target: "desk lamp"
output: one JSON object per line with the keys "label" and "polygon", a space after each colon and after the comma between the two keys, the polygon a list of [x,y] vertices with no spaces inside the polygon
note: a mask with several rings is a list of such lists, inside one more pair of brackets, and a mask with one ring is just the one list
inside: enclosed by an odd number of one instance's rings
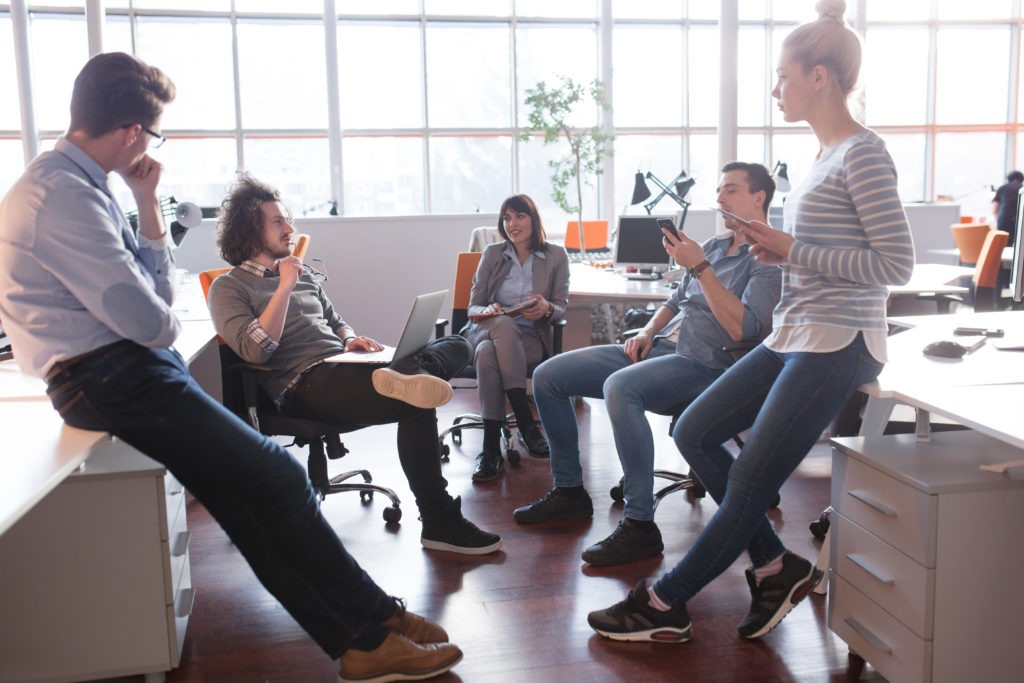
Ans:
{"label": "desk lamp", "polygon": [[783,193],[791,191],[791,184],[788,178],[788,165],[784,162],[778,161],[775,166],[771,174],[776,182],[776,191]]}
{"label": "desk lamp", "polygon": [[678,227],[680,230],[685,222],[690,203],[684,198],[696,182],[695,178],[688,177],[684,169],[676,177],[671,184],[674,190],[648,171],[646,175],[638,170],[635,177],[635,186],[631,204],[635,205],[643,202],[650,197],[651,193],[645,182],[645,178],[650,180],[662,191],[654,199],[644,204],[647,213],[651,214],[654,207],[663,197],[669,196],[681,206],[683,210]]}

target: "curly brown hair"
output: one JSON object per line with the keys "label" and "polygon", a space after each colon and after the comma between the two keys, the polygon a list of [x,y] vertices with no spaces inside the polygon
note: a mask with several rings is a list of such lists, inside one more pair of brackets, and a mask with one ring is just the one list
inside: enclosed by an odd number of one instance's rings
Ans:
{"label": "curly brown hair", "polygon": [[262,205],[266,202],[281,202],[280,193],[275,188],[254,178],[243,171],[229,190],[229,194],[223,201],[218,215],[217,242],[222,258],[230,264],[236,266],[258,254],[263,246],[263,217]]}

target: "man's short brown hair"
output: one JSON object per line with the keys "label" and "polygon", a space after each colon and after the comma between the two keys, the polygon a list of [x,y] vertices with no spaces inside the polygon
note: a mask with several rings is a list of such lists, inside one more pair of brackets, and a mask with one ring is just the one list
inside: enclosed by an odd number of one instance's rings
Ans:
{"label": "man's short brown hair", "polygon": [[173,82],[161,71],[128,54],[117,52],[97,55],[89,60],[75,80],[70,106],[71,116],[70,131],[81,131],[91,138],[96,138],[119,128],[134,124],[151,127],[162,112],[164,105],[174,100],[176,92]]}
{"label": "man's short brown hair", "polygon": [[223,259],[231,265],[236,266],[258,254],[263,246],[263,224],[264,218],[262,207],[265,202],[281,202],[280,193],[274,187],[257,180],[243,171],[229,190],[228,196],[223,200],[218,217],[217,242]]}

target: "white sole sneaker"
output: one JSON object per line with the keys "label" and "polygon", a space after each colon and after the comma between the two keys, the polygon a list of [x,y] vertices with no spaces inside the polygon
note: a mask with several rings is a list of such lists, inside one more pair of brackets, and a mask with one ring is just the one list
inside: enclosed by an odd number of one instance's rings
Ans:
{"label": "white sole sneaker", "polygon": [[379,368],[372,373],[372,382],[375,390],[381,395],[396,399],[417,407],[425,409],[433,408],[446,404],[452,398],[452,388],[448,382],[428,374],[405,375],[388,368]]}

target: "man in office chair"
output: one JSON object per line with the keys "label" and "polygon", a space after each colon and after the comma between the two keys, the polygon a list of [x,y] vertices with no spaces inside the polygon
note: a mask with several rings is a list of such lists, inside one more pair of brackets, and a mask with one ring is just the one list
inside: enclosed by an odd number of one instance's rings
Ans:
{"label": "man in office chair", "polygon": [[[514,511],[514,519],[522,524],[593,516],[592,502],[584,487],[572,395],[605,399],[624,476],[625,516],[613,534],[582,552],[584,562],[601,566],[619,565],[662,553],[663,543],[654,519],[653,477],[654,443],[645,412],[668,410],[701,394],[733,361],[731,354],[721,349],[731,342],[762,337],[770,328],[772,311],[780,297],[780,270],[776,267],[757,264],[737,231],[736,221],[725,219],[726,231],[700,245],[680,231],[678,239],[666,233],[664,244],[677,263],[690,271],[641,332],[623,344],[590,347],[563,353],[544,362],[533,373],[534,398],[550,445],[554,488],[538,501]],[[723,166],[717,201],[721,208],[742,218],[765,221],[776,185],[764,165],[732,162]]]}
{"label": "man in office chair", "polygon": [[390,368],[358,363],[324,363],[323,359],[351,350],[377,351],[382,345],[369,337],[357,336],[352,327],[342,319],[309,269],[291,251],[293,229],[290,215],[275,189],[242,173],[224,201],[218,225],[218,242],[222,257],[236,268],[214,280],[209,291],[210,312],[217,332],[242,359],[267,366],[270,371],[260,374],[259,381],[283,414],[340,424],[365,426],[397,423],[398,455],[424,522],[421,540],[423,547],[467,554],[483,554],[496,551],[502,545],[499,535],[483,532],[462,516],[459,499],[452,500],[442,476],[435,407],[449,401],[452,389],[446,380],[465,367],[473,352],[464,338],[454,335],[435,340],[414,356],[394,362]]}
{"label": "man in office chair", "polygon": [[[159,70],[121,52],[94,56],[77,76],[72,93],[70,128],[52,150],[36,157],[0,204],[0,314],[22,371],[46,380],[49,398],[67,424],[83,429],[108,431],[166,466],[220,523],[264,585],[331,658],[340,658],[340,680],[392,679],[415,671],[421,679],[450,670],[463,656],[441,627],[413,614],[373,582],[326,523],[304,469],[284,449],[258,433],[199,388],[179,354],[170,346],[182,328],[171,310],[175,287],[174,260],[157,193],[162,167],[146,151],[158,139],[163,108],[176,95],[173,83]],[[111,171],[123,177],[139,208],[139,235],[132,231],[107,184]]]}

